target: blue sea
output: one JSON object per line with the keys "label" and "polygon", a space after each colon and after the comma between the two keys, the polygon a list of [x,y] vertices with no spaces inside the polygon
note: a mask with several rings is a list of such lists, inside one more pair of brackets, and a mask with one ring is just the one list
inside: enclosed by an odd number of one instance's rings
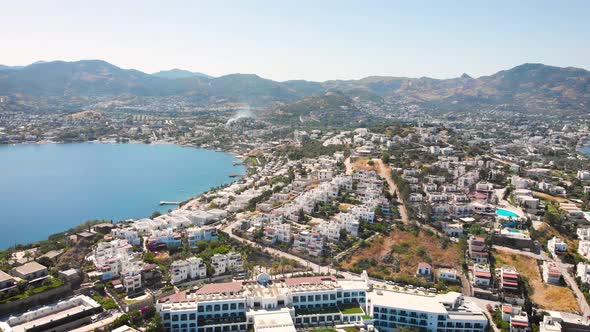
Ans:
{"label": "blue sea", "polygon": [[0,248],[46,239],[48,235],[63,231],[91,219],[103,219],[117,221],[126,219],[147,217],[156,210],[165,212],[175,206],[160,206],[159,201],[182,201],[215,187],[233,181],[228,175],[234,173],[242,175],[246,172],[244,166],[233,166],[236,158],[229,154],[209,150],[171,145],[119,144],[80,143],[76,144],[57,144],[0,146]]}
{"label": "blue sea", "polygon": [[579,151],[589,156],[590,156],[590,147],[582,147],[584,148],[579,148],[578,151]]}

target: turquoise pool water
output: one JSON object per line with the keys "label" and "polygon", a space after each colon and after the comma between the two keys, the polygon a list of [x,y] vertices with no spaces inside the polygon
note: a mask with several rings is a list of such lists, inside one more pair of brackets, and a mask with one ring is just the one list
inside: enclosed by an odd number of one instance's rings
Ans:
{"label": "turquoise pool water", "polygon": [[507,217],[511,217],[515,218],[520,216],[516,213],[512,211],[506,209],[502,209],[498,208],[497,210],[496,208],[496,213],[498,216]]}

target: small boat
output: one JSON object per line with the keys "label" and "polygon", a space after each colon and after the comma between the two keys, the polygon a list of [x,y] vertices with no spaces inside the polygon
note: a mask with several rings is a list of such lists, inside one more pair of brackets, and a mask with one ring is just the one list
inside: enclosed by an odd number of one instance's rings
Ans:
{"label": "small boat", "polygon": [[228,176],[232,178],[235,177],[239,177],[240,175],[239,174],[232,173],[228,175]]}

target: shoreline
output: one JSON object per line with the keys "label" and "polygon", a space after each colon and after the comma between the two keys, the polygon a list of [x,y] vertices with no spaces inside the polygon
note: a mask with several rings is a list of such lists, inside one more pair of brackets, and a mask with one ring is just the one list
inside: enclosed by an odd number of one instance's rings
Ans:
{"label": "shoreline", "polygon": [[[244,161],[243,157],[235,152],[192,145],[180,144],[175,142],[163,141],[148,144],[140,141],[117,142],[113,140],[107,140],[103,141],[97,140],[92,141],[72,142],[60,142],[50,141],[30,143],[25,142],[16,144],[0,144],[0,147],[5,146],[30,145],[73,144],[126,144],[149,145],[175,145],[179,147],[200,149],[215,152],[225,153],[242,162]],[[5,247],[0,247],[0,251],[5,251],[11,248],[15,248],[19,246],[24,247],[32,247],[44,241],[49,241],[49,238],[54,235],[66,233],[70,230],[80,226],[95,219],[88,219],[90,220],[81,221],[69,228],[57,231],[46,235],[46,238],[29,242],[16,243]],[[213,186],[205,189],[200,193],[191,195],[190,192],[188,198],[181,201],[182,205],[178,205],[170,206],[172,211],[191,205],[191,203],[198,200],[204,194],[219,186]],[[222,186],[228,185],[241,180],[247,175],[248,166],[240,163],[240,166],[244,167],[244,172],[235,177],[227,177],[231,180]],[[127,218],[129,219],[111,220],[112,224],[116,224],[138,218]],[[155,211],[146,211],[144,218],[149,218],[149,214]],[[170,212],[162,212],[162,214],[166,214]],[[234,164],[231,166],[235,167],[238,166]]]}
{"label": "shoreline", "polygon": [[212,151],[216,152],[225,153],[231,155],[237,159],[240,159],[243,163],[243,155],[233,151],[225,150],[221,148],[217,148],[206,147],[189,144],[182,144],[177,142],[163,141],[158,141],[154,142],[146,143],[142,141],[134,140],[130,140],[126,142],[117,142],[114,140],[95,140],[91,141],[68,142],[50,141],[28,142],[0,144],[0,147],[5,146],[35,145],[70,144],[83,144],[87,143],[100,144],[126,144],[149,145],[175,145],[180,147],[193,148],[203,149]]}

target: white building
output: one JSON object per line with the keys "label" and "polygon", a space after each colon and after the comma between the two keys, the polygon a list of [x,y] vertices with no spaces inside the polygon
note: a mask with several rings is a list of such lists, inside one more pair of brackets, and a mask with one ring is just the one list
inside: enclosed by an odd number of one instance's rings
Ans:
{"label": "white building", "polygon": [[112,237],[120,239],[125,239],[130,244],[135,246],[140,245],[141,241],[140,239],[139,232],[135,229],[131,227],[127,227],[123,228],[112,228],[111,233]]}
{"label": "white building", "polygon": [[441,268],[437,270],[438,274],[438,279],[440,280],[444,280],[454,282],[458,281],[458,274],[456,269],[445,268]]}
{"label": "white building", "polygon": [[318,257],[322,255],[323,249],[323,242],[322,237],[320,233],[316,231],[310,231],[304,230],[294,236],[293,249],[298,251],[301,253],[306,253],[311,256]]}
{"label": "white building", "polygon": [[559,285],[560,284],[560,280],[562,275],[560,270],[556,263],[552,261],[549,262],[544,260],[542,268],[542,272],[543,280],[547,283],[548,283]]}
{"label": "white building", "polygon": [[191,227],[186,230],[187,238],[190,247],[194,248],[199,241],[207,241],[205,242],[213,241],[217,241],[218,239],[217,233],[217,229],[213,227],[204,226],[202,227]]}
{"label": "white building", "polygon": [[60,300],[59,302],[44,306],[38,307],[20,314],[13,313],[8,317],[0,321],[0,330],[7,332],[42,331],[52,331],[61,332],[70,331],[82,326],[90,324],[93,316],[101,311],[101,305],[91,298],[83,295],[79,295]]}
{"label": "white building", "polygon": [[229,252],[226,254],[216,254],[211,257],[211,265],[214,270],[214,275],[217,276],[230,272],[239,272],[243,270],[243,263],[242,258],[240,253],[234,252]]}
{"label": "white building", "polygon": [[586,170],[579,170],[577,173],[577,175],[578,179],[583,180],[590,180],[590,171]]}
{"label": "white building", "polygon": [[576,271],[576,276],[580,278],[582,283],[590,283],[590,264],[581,262],[577,264]]}
{"label": "white building", "polygon": [[171,279],[172,284],[176,284],[183,281],[191,279],[199,279],[207,277],[207,272],[206,265],[203,263],[201,258],[191,257],[185,260],[177,260],[172,262],[170,271]]}
{"label": "white building", "polygon": [[259,276],[257,281],[209,284],[197,289],[185,291],[160,299],[155,307],[162,318],[164,327],[167,331],[178,332],[193,329],[198,332],[231,331],[280,331],[291,332],[297,330],[346,324],[362,325],[366,322],[365,329],[372,325],[380,331],[392,332],[399,327],[406,326],[433,332],[450,329],[463,331],[482,332],[487,328],[488,322],[480,308],[464,300],[461,294],[453,292],[442,295],[405,293],[377,289],[370,291],[370,281],[364,272],[361,278],[344,280],[329,276],[276,279],[269,283],[270,277],[264,274]]}
{"label": "white building", "polygon": [[566,252],[567,252],[567,244],[562,240],[558,237],[554,236],[552,239],[548,240],[547,245],[549,252],[553,255],[560,255]]}

